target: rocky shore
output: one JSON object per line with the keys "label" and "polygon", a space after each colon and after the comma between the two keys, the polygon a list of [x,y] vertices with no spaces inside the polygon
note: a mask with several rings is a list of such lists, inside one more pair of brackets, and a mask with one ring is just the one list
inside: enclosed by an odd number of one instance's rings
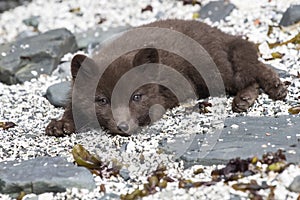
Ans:
{"label": "rocky shore", "polygon": [[[291,0],[285,1],[262,0],[248,1],[207,1],[145,0],[141,1],[119,0],[109,2],[105,0],[60,0],[4,1],[0,0],[0,199],[24,199],[28,200],[47,199],[136,199],[140,197],[144,199],[251,199],[300,199],[300,108],[300,2]],[[207,107],[213,114],[200,112],[196,108],[199,102],[188,102],[166,113],[163,118],[151,126],[143,128],[140,133],[131,137],[110,136],[104,130],[90,131],[61,138],[47,137],[43,131],[52,118],[58,118],[62,115],[70,85],[70,61],[77,52],[89,55],[106,40],[116,34],[142,24],[166,18],[192,19],[203,21],[230,34],[239,35],[257,44],[261,61],[273,67],[279,74],[283,81],[289,82],[289,93],[285,101],[272,101],[266,94],[262,94],[247,113],[237,114],[231,111],[232,97],[206,99],[213,107]],[[75,162],[74,151],[75,144],[80,144],[90,153],[83,159],[85,164],[94,153],[102,164],[107,163],[104,168],[90,168]],[[227,114],[224,123],[214,121],[213,111],[220,101]],[[221,130],[217,138],[214,134],[214,130],[221,125]],[[86,151],[80,150],[79,157]],[[211,143],[211,148],[203,148]]]}

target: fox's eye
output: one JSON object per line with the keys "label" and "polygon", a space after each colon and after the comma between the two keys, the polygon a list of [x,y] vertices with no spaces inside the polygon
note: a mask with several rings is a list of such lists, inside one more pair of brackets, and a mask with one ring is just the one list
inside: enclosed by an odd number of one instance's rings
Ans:
{"label": "fox's eye", "polygon": [[132,100],[137,102],[141,100],[142,99],[142,95],[140,94],[135,94],[134,96],[133,94]]}
{"label": "fox's eye", "polygon": [[103,97],[100,97],[102,98],[96,98],[95,101],[101,105],[106,105],[110,102],[109,101],[107,98]]}

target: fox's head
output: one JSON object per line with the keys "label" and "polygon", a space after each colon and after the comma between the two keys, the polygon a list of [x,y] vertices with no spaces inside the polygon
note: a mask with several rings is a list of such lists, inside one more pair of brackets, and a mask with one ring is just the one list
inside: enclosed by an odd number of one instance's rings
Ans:
{"label": "fox's head", "polygon": [[[124,55],[113,61],[103,73],[101,77],[95,77],[101,68],[97,62],[83,55],[77,55],[72,59],[71,69],[73,80],[73,94],[75,89],[77,96],[72,96],[72,100],[77,99],[77,105],[73,105],[72,109],[74,115],[74,109],[79,109],[83,118],[88,119],[96,113],[97,120],[100,125],[108,129],[110,133],[124,135],[131,135],[138,127],[148,125],[153,121],[159,119],[166,109],[177,106],[179,102],[173,93],[165,87],[154,82],[150,82],[146,84],[139,84],[151,76],[156,76],[158,72],[157,66],[151,64],[155,63],[159,63],[159,54],[156,48],[148,48],[140,50],[131,52]],[[148,68],[153,68],[151,75],[145,68],[141,70],[135,70],[142,65]],[[92,85],[97,84],[96,89],[92,91]],[[78,85],[77,81],[79,74],[81,80]],[[93,97],[86,97],[92,93]]]}

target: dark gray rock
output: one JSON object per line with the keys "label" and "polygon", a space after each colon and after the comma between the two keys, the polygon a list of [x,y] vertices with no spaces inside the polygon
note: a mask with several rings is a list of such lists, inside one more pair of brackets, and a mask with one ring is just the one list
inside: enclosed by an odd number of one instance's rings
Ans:
{"label": "dark gray rock", "polygon": [[291,184],[290,183],[289,189],[294,192],[299,193],[300,193],[300,176],[296,176],[298,177],[295,177]]}
{"label": "dark gray rock", "polygon": [[25,25],[30,26],[34,28],[38,28],[40,17],[41,16],[32,16],[28,18],[23,20],[24,21],[22,21]]}
{"label": "dark gray rock", "polygon": [[267,65],[276,71],[280,78],[286,78],[291,76],[287,71],[279,69],[271,65],[267,64]]}
{"label": "dark gray rock", "polygon": [[59,64],[57,68],[53,71],[52,75],[58,76],[59,77],[63,79],[64,78],[70,78],[71,76],[71,62],[64,62],[60,64]]}
{"label": "dark gray rock", "polygon": [[15,40],[19,40],[29,37],[35,36],[39,34],[38,32],[29,30],[26,30],[21,32],[16,36]]}
{"label": "dark gray rock", "polygon": [[85,168],[76,166],[72,163],[66,161],[66,159],[59,157],[39,157],[34,159],[21,162],[20,163],[16,161],[2,162],[0,164],[0,193],[9,194],[13,196],[18,195],[22,190],[27,194],[32,193],[39,194],[47,192],[64,192],[68,188],[84,188],[90,190],[94,190],[95,186],[94,180],[92,174]]}
{"label": "dark gray rock", "polygon": [[65,107],[68,101],[68,95],[70,91],[72,82],[66,81],[64,82],[58,83],[50,86],[47,90],[45,96],[51,104],[57,107]]}
{"label": "dark gray rock", "polygon": [[0,13],[14,8],[20,5],[30,2],[32,0],[0,0]]}
{"label": "dark gray rock", "polygon": [[110,28],[109,30],[105,31],[103,31],[101,27],[97,27],[90,29],[89,29],[85,32],[75,34],[77,43],[79,49],[84,49],[88,48],[88,46],[95,46],[102,43],[104,41],[116,35],[117,34],[130,29],[132,27],[128,26],[124,26],[120,27]]}
{"label": "dark gray rock", "polygon": [[287,71],[278,69],[276,68],[273,69],[276,71],[280,78],[284,78],[291,77],[291,76]]}
{"label": "dark gray rock", "polygon": [[[229,159],[236,158],[236,157],[247,158],[256,155],[261,157],[263,153],[270,152],[276,152],[279,148],[286,150],[286,154],[288,162],[300,162],[300,143],[299,139],[296,135],[299,131],[300,119],[300,115],[287,115],[289,116],[269,117],[239,117],[229,118],[225,120],[225,126],[217,142],[204,158],[200,157],[201,146],[205,138],[206,134],[197,134],[187,152],[180,157],[185,161],[187,166],[190,166],[191,164],[200,163],[204,165],[221,164],[227,163]],[[168,146],[168,143],[163,143],[163,149],[168,150],[176,148],[183,148],[180,146],[176,147],[172,146],[173,147]],[[232,127],[232,125],[238,125],[238,128]],[[266,133],[270,133],[269,137]],[[293,153],[287,153],[289,152],[295,152]]]}
{"label": "dark gray rock", "polygon": [[205,5],[201,8],[199,14],[200,14],[200,18],[203,19],[209,18],[212,22],[220,21],[225,19],[225,17],[229,15],[235,7],[236,6],[232,4],[227,1],[220,0],[222,1],[212,1]]}
{"label": "dark gray rock", "polygon": [[57,66],[60,60],[63,55],[69,52],[73,52],[77,50],[77,46],[75,38],[73,34],[66,29],[63,28],[49,31],[39,35],[26,38],[17,41],[9,44],[4,45],[0,45],[0,81],[9,84],[22,83],[35,77],[41,74],[50,74]]}
{"label": "dark gray rock", "polygon": [[119,172],[120,176],[126,181],[130,179],[130,175],[128,174],[130,174],[129,170],[125,168],[121,168]]}
{"label": "dark gray rock", "polygon": [[289,26],[294,24],[300,21],[300,5],[293,5],[291,6],[287,9],[283,15],[283,16],[279,24],[281,26]]}
{"label": "dark gray rock", "polygon": [[114,193],[105,193],[104,196],[99,199],[100,200],[119,200],[120,198],[120,196]]}
{"label": "dark gray rock", "polygon": [[240,200],[243,199],[239,196],[234,194],[230,194],[230,200]]}
{"label": "dark gray rock", "polygon": [[126,150],[128,143],[123,143],[121,147],[120,148],[120,152],[126,152]]}

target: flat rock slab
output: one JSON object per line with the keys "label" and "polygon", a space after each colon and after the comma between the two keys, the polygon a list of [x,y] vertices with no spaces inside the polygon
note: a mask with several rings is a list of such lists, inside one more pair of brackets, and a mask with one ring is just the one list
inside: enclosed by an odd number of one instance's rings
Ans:
{"label": "flat rock slab", "polygon": [[225,19],[225,17],[229,15],[235,7],[236,6],[232,4],[227,1],[212,1],[202,7],[199,13],[200,14],[200,18],[203,19],[209,18],[212,22],[220,21]]}
{"label": "flat rock slab", "polygon": [[0,0],[0,13],[1,13],[8,10],[12,9],[23,4],[32,1],[30,0]]}
{"label": "flat rock slab", "polygon": [[7,84],[11,84],[22,83],[36,77],[40,74],[50,74],[56,68],[59,63],[62,56],[69,52],[74,52],[77,48],[77,44],[74,35],[68,30],[63,28],[49,31],[39,35],[25,38],[18,40],[18,41],[3,45],[0,45],[0,81]]}
{"label": "flat rock slab", "polygon": [[92,48],[114,36],[131,28],[130,26],[120,26],[122,27],[117,27],[111,28],[106,31],[102,31],[104,30],[100,27],[91,28],[84,32],[75,34],[77,43],[79,49],[85,49],[89,47],[90,44]]}
{"label": "flat rock slab", "polygon": [[0,193],[10,194],[10,195],[14,196],[18,195],[22,190],[27,194],[32,193],[39,194],[47,192],[62,192],[66,191],[66,188],[70,188],[74,187],[79,188],[84,188],[90,190],[94,190],[95,186],[94,180],[92,174],[85,168],[76,166],[72,163],[66,161],[66,159],[59,157],[39,157],[34,159],[21,162],[12,161],[0,163]]}
{"label": "flat rock slab", "polygon": [[[225,126],[216,144],[208,154],[203,158],[200,151],[205,135],[201,134],[197,135],[190,146],[188,152],[180,157],[189,165],[195,163],[210,165],[215,164],[223,164],[228,162],[228,160],[237,157],[246,158],[257,155],[261,157],[263,153],[270,152],[276,152],[279,148],[286,150],[287,162],[300,162],[300,133],[299,129],[300,125],[300,115],[290,115],[286,116],[279,116],[278,118],[270,117],[239,117],[229,118],[225,120]],[[164,147],[164,149],[168,149],[168,147]]]}
{"label": "flat rock slab", "polygon": [[66,105],[68,101],[68,95],[70,91],[72,83],[70,81],[67,81],[59,83],[49,86],[47,90],[45,96],[51,104],[57,107],[66,107]]}
{"label": "flat rock slab", "polygon": [[293,5],[291,6],[287,9],[283,15],[283,16],[279,24],[281,26],[288,26],[298,23],[296,22],[300,22],[300,5]]}

